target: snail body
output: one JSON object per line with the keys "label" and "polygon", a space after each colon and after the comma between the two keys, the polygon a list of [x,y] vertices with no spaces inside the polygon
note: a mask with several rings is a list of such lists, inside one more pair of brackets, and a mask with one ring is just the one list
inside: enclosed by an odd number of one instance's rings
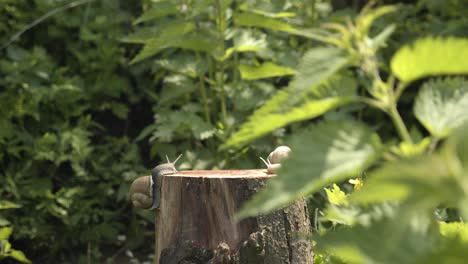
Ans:
{"label": "snail body", "polygon": [[150,209],[158,209],[160,204],[160,200],[161,186],[162,176],[176,173],[178,171],[175,167],[176,162],[177,162],[182,155],[182,154],[178,156],[174,162],[170,162],[167,156],[166,157],[168,163],[162,164],[157,166],[153,168],[151,175],[152,183],[152,193],[153,201],[152,205]]}
{"label": "snail body", "polygon": [[178,155],[180,156],[173,162],[168,161],[168,163],[161,164],[153,168],[151,176],[145,176],[137,178],[132,184],[129,191],[131,200],[133,205],[138,208],[147,209],[158,209],[160,202],[161,176],[172,174],[177,172],[175,164],[182,155]]}

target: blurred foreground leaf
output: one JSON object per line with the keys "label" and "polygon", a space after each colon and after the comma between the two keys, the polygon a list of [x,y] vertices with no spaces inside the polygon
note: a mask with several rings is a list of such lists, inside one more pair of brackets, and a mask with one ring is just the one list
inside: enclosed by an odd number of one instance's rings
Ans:
{"label": "blurred foreground leaf", "polygon": [[252,198],[238,213],[237,217],[242,218],[270,212],[275,209],[282,207],[301,197],[319,190],[331,183],[358,175],[374,160],[379,156],[379,150],[380,146],[378,136],[367,127],[362,124],[351,121],[342,120],[340,121],[327,121],[311,127],[308,131],[294,135],[289,145],[292,150],[290,157],[284,162],[278,176],[270,180],[265,188]]}

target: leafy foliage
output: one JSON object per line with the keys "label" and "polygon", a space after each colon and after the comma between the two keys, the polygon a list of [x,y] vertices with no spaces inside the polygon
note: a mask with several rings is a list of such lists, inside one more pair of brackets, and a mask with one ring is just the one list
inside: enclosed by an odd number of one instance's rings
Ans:
{"label": "leafy foliage", "polygon": [[[327,111],[348,102],[352,99],[352,92],[348,92],[354,90],[353,83],[349,84],[342,82],[343,86],[335,90],[329,85],[325,85],[325,89],[318,86],[347,63],[347,58],[343,56],[339,50],[332,48],[317,48],[311,50],[306,53],[302,62],[299,66],[296,77],[285,90],[279,92],[268,101],[251,116],[248,122],[244,124],[238,132],[232,136],[225,146],[238,146],[267,133],[293,122],[312,118],[321,115]],[[303,97],[308,93],[313,95],[310,97]],[[325,90],[334,92],[321,92]]]}
{"label": "leafy foliage", "polygon": [[[151,258],[153,235],[152,215],[144,211],[132,209],[127,200],[127,190],[132,179],[144,174],[163,157],[184,153],[183,169],[260,167],[259,157],[272,150],[271,144],[291,143],[294,152],[273,182],[244,210],[244,216],[272,210],[309,194],[309,202],[318,206],[312,219],[322,237],[313,236],[317,243],[316,263],[413,261],[417,263],[464,263],[466,244],[462,222],[440,224],[434,221],[433,210],[439,221],[456,221],[467,215],[465,194],[466,142],[461,134],[453,134],[466,118],[464,111],[465,77],[426,80],[418,93],[419,79],[439,75],[465,74],[467,7],[460,0],[404,2],[400,5],[362,7],[359,0],[343,7],[342,1],[315,0],[311,3],[303,1],[58,1],[3,0],[0,6],[0,175],[0,232],[9,233],[1,241],[2,262],[31,260],[38,263],[111,263],[121,261],[135,263]],[[50,14],[45,20],[36,20],[40,14]],[[75,6],[63,11],[62,4]]]}

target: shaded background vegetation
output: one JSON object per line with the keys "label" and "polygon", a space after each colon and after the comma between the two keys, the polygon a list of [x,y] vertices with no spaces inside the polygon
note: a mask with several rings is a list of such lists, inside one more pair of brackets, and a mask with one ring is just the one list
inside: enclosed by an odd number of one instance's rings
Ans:
{"label": "shaded background vegetation", "polygon": [[[40,16],[71,1],[51,0],[2,0],[0,7],[0,226],[12,226],[14,230],[10,239],[13,247],[22,251],[36,263],[92,263],[128,261],[140,262],[151,259],[153,248],[152,213],[133,209],[127,201],[128,186],[135,177],[145,174],[166,155],[173,158],[178,153],[185,153],[181,169],[261,167],[258,156],[264,156],[287,135],[300,131],[304,124],[295,124],[256,141],[241,150],[219,152],[218,148],[258,106],[278,89],[287,85],[290,78],[288,73],[251,79],[242,75],[239,65],[258,65],[268,61],[293,69],[305,51],[317,43],[302,37],[255,27],[244,29],[227,14],[225,26],[219,23],[217,9],[260,8],[267,13],[294,12],[298,16],[285,18],[290,23],[304,27],[313,27],[325,21],[343,21],[346,16],[355,16],[365,1],[227,1],[220,7],[218,1],[179,1],[177,12],[149,17],[140,16],[149,10],[159,10],[157,1],[123,1],[103,0],[84,2],[79,6],[62,11],[41,22],[10,43],[11,38]],[[417,1],[375,1],[379,4],[400,3],[400,11],[376,21],[375,31],[381,31],[388,23],[397,23],[397,28],[382,53],[386,62],[396,49],[420,36],[433,35],[465,36],[468,29],[467,7],[463,0],[440,1],[421,0]],[[219,39],[214,47],[222,56],[228,48],[250,44],[261,51],[236,51],[225,60],[212,59],[202,48],[195,52],[180,48],[162,49],[146,59],[130,64],[141,49],[141,44],[150,38],[178,31],[178,21],[193,21],[206,34]],[[382,113],[369,111],[362,118],[390,138],[393,131]],[[414,126],[418,126],[406,113],[415,94],[410,92],[403,99],[401,109],[403,117]],[[323,207],[324,196],[319,194],[311,198],[312,207]]]}

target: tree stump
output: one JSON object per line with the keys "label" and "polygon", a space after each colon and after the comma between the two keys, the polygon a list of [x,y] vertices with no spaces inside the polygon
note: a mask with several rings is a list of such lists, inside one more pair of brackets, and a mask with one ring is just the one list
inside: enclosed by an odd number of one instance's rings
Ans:
{"label": "tree stump", "polygon": [[182,171],[170,175],[162,176],[161,189],[161,200],[159,210],[155,210],[155,231],[156,235],[155,262],[159,264],[259,264],[313,264],[313,255],[310,241],[300,239],[298,235],[305,235],[310,234],[311,229],[306,202],[301,199],[290,206],[267,215],[246,219],[236,223],[232,221],[234,213],[263,186],[268,178],[274,176],[267,174],[265,170],[200,170],[196,171]]}

